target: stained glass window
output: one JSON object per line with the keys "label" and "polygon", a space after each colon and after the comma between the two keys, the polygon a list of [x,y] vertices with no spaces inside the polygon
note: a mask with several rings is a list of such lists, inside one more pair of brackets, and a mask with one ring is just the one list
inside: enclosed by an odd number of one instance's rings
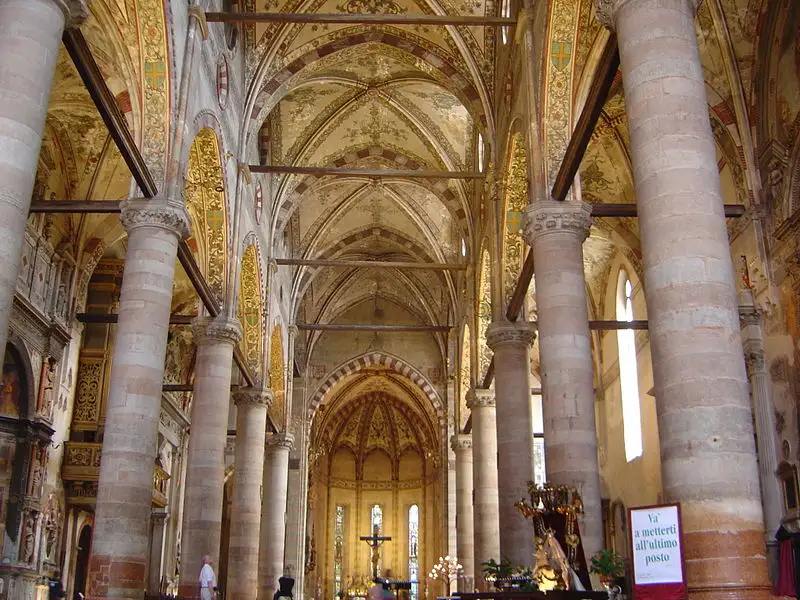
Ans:
{"label": "stained glass window", "polygon": [[408,550],[409,558],[408,570],[409,574],[408,577],[411,582],[410,600],[418,600],[419,596],[419,549],[418,545],[419,537],[419,506],[415,504],[409,507],[408,516],[408,540],[409,546]]}
{"label": "stained glass window", "polygon": [[343,572],[344,550],[345,526],[345,507],[341,505],[337,505],[335,511],[334,534],[334,586],[335,598],[339,598],[342,591],[343,593]]}

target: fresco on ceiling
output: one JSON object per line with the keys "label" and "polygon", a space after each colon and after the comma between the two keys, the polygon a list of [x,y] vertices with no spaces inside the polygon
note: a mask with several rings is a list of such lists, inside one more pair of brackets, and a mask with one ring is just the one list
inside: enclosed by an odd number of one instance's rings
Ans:
{"label": "fresco on ceiling", "polygon": [[776,98],[777,102],[778,118],[790,143],[794,140],[797,133],[796,129],[798,116],[800,112],[800,3],[790,3],[779,45],[780,53],[776,74],[777,80]]}

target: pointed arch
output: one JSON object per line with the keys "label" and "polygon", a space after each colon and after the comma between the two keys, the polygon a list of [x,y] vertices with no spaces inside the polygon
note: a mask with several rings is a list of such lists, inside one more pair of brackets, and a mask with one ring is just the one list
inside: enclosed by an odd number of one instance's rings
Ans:
{"label": "pointed arch", "polygon": [[192,227],[193,234],[188,243],[198,255],[200,266],[212,290],[219,300],[224,297],[227,266],[227,218],[221,150],[218,136],[212,128],[205,127],[198,132],[190,147],[186,172],[185,194],[187,207]]}
{"label": "pointed arch", "polygon": [[525,244],[521,234],[525,207],[527,203],[528,187],[527,152],[522,133],[516,132],[511,137],[506,162],[506,168],[503,178],[504,204],[502,233],[503,237],[503,258],[502,284],[504,304],[508,304],[515,288],[517,279],[521,270],[525,248]]}
{"label": "pointed arch", "polygon": [[337,367],[319,386],[313,395],[309,407],[309,413],[313,416],[327,392],[331,390],[337,383],[346,377],[372,366],[379,365],[389,368],[409,379],[420,388],[424,395],[428,397],[437,412],[442,415],[442,404],[438,393],[428,379],[417,369],[399,357],[380,351],[366,353],[351,359]]}
{"label": "pointed arch", "polygon": [[271,334],[270,343],[270,359],[269,386],[273,393],[273,399],[269,411],[273,420],[279,428],[283,426],[285,419],[285,410],[286,402],[285,393],[286,389],[284,367],[282,328],[279,322],[275,326]]}
{"label": "pointed arch", "polygon": [[241,323],[243,335],[240,344],[248,365],[258,380],[262,380],[263,348],[264,331],[261,274],[257,244],[251,241],[246,247],[242,256],[240,279],[240,289],[238,311],[238,317]]}

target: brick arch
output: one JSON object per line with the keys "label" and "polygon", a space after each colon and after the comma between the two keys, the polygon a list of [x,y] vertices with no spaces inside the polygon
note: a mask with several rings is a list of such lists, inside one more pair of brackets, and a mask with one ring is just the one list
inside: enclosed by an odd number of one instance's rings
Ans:
{"label": "brick arch", "polygon": [[400,358],[381,351],[376,351],[363,354],[350,360],[336,368],[318,387],[311,400],[309,412],[312,417],[325,395],[346,377],[369,367],[379,365],[389,368],[399,374],[404,376],[413,382],[431,402],[435,410],[441,415],[443,408],[438,392],[425,376],[417,369]]}
{"label": "brick arch", "polygon": [[428,63],[440,72],[456,88],[451,90],[456,96],[467,100],[465,106],[476,121],[485,129],[487,122],[487,118],[483,111],[480,95],[468,76],[459,71],[449,59],[411,39],[407,39],[389,31],[366,32],[355,33],[339,38],[333,39],[303,54],[275,73],[264,82],[256,96],[250,116],[250,133],[258,132],[261,125],[262,113],[269,100],[274,96],[281,98],[289,92],[289,83],[292,77],[321,58],[349,47],[367,43],[377,43],[397,48]]}
{"label": "brick arch", "polygon": [[[409,156],[397,150],[377,145],[372,145],[358,149],[350,149],[338,157],[330,161],[327,166],[338,168],[356,168],[361,160],[368,158],[379,158],[389,163],[391,168],[399,170],[423,170],[427,168],[420,160]],[[285,197],[278,209],[276,216],[275,232],[280,232],[297,207],[303,194],[326,176],[319,175],[306,175]],[[436,194],[458,223],[464,233],[469,232],[466,212],[463,207],[458,195],[448,184],[448,179],[440,179],[433,182],[429,191]]]}

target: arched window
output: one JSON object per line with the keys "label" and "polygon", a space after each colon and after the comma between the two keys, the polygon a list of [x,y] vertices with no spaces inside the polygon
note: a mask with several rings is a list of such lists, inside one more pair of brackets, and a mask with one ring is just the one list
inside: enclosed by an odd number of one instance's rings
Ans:
{"label": "arched window", "polygon": [[[508,18],[511,16],[511,5],[510,0],[502,0],[501,11],[501,17]],[[510,26],[503,26],[501,29],[502,40],[504,44],[508,43],[510,31]]]}
{"label": "arched window", "polygon": [[[643,452],[642,431],[635,336],[633,329],[622,329],[617,331],[619,358],[620,380],[622,403],[625,455],[628,462],[640,457]],[[632,284],[625,271],[620,271],[617,294],[617,319],[621,321],[633,321],[632,293],[633,289]]]}
{"label": "arched window", "polygon": [[484,171],[485,150],[484,145],[484,141],[483,136],[479,132],[477,142],[477,164],[479,173]]}
{"label": "arched window", "polygon": [[419,506],[415,504],[409,507],[408,516],[408,553],[409,557],[408,572],[408,578],[411,584],[410,600],[418,600],[419,594],[419,587],[418,583],[419,577],[419,548],[418,544],[419,538]]}
{"label": "arched window", "polygon": [[334,598],[340,598],[339,594],[344,591],[343,584],[343,574],[345,527],[345,507],[341,505],[337,505],[335,510],[334,527]]}

